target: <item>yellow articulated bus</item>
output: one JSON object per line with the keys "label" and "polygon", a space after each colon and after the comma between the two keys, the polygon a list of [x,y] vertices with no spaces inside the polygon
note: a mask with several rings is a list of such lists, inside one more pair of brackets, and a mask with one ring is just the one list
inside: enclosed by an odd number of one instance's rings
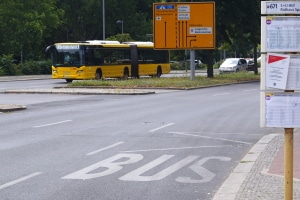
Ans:
{"label": "yellow articulated bus", "polygon": [[169,50],[155,50],[153,42],[133,42],[121,43],[117,41],[111,41],[92,40],[88,41],[71,43],[57,43],[46,48],[46,52],[50,52],[52,61],[52,79],[64,79],[68,82],[72,82],[74,80],[99,79],[106,78],[126,78],[130,77],[137,78],[141,76],[154,76],[159,77],[163,74],[166,74],[170,72]]}

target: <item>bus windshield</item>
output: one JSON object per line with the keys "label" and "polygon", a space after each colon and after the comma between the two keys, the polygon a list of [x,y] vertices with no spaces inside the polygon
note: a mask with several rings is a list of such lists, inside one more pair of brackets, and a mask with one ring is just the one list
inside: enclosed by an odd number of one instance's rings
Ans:
{"label": "bus windshield", "polygon": [[56,52],[53,56],[52,58],[53,60],[53,65],[56,66],[76,66],[80,67],[80,66],[84,65],[83,51],[80,49],[74,49],[62,48],[58,46],[56,48]]}

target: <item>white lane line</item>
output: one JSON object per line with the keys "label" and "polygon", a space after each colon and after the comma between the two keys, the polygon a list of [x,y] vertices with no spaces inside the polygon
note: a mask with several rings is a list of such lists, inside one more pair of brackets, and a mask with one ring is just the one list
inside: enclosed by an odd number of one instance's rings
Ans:
{"label": "white lane line", "polygon": [[143,152],[158,151],[174,150],[178,150],[191,149],[209,148],[219,148],[228,147],[232,147],[232,145],[225,145],[221,146],[202,146],[186,147],[170,148],[156,149],[140,150],[123,151],[120,152],[125,153]]}
{"label": "white lane line", "polygon": [[249,89],[247,90],[242,90],[245,92],[257,91],[259,89]]}
{"label": "white lane line", "polygon": [[113,144],[109,146],[96,150],[92,152],[85,154],[88,156],[93,155],[100,152],[114,147],[124,143],[125,142],[120,142]]}
{"label": "white lane line", "polygon": [[42,125],[34,126],[34,128],[38,128],[48,126],[59,124],[69,122],[73,120],[64,120],[66,121],[61,121],[53,123],[47,124]]}
{"label": "white lane line", "polygon": [[5,188],[16,184],[31,178],[39,175],[43,173],[41,172],[38,172],[31,174],[27,176],[21,178],[10,182],[2,185],[0,185],[0,190]]}
{"label": "white lane line", "polygon": [[158,130],[162,129],[169,126],[174,125],[174,123],[170,123],[168,124],[167,124],[163,126],[150,130],[149,132],[154,132]]}
{"label": "white lane line", "polygon": [[238,143],[247,144],[253,144],[251,143],[245,142],[243,141],[233,140],[221,138],[219,138],[204,136],[196,135],[187,133],[175,132],[168,132],[174,134],[183,135],[197,137],[210,139],[217,140],[226,141]]}
{"label": "white lane line", "polygon": [[220,94],[215,94],[212,96],[220,96],[225,95],[229,95],[231,93],[218,93]]}

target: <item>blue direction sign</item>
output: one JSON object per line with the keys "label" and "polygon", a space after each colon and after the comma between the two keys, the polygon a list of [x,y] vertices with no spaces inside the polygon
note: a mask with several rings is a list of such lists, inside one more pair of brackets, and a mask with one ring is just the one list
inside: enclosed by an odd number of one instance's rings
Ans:
{"label": "blue direction sign", "polygon": [[156,5],[156,9],[159,10],[174,10],[175,9],[175,5]]}

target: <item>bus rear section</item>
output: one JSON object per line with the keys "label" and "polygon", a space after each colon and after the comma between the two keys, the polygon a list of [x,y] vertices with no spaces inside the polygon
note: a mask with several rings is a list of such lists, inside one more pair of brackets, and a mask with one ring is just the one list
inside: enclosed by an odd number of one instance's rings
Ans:
{"label": "bus rear section", "polygon": [[146,47],[142,45],[137,45],[138,51],[138,67],[139,75],[142,76],[152,76],[159,77],[163,74],[166,74],[170,72],[170,70],[169,51],[165,50],[154,50],[152,45]]}

